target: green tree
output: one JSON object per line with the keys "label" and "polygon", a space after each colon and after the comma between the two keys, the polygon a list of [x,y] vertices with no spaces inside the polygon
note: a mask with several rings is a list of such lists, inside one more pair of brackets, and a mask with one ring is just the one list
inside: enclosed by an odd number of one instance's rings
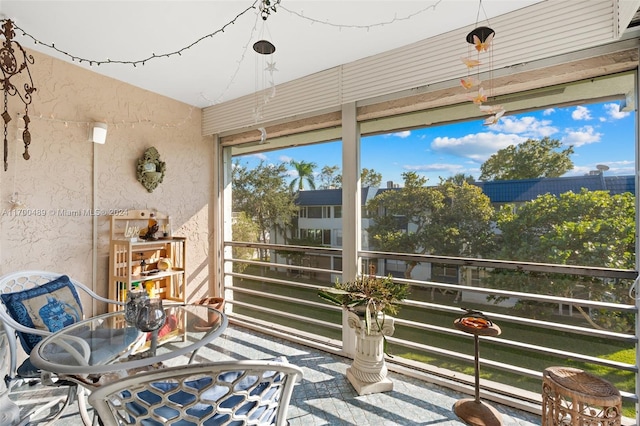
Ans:
{"label": "green tree", "polygon": [[[516,210],[511,206],[504,206],[498,214],[497,226],[500,230],[500,258],[532,262],[630,269],[635,268],[635,197],[630,192],[612,196],[606,191],[589,191],[584,189],[579,193],[568,192],[557,196],[546,194],[526,203]],[[489,284],[500,288],[566,297],[584,297],[589,299],[622,302],[627,301],[627,296],[631,283],[607,279],[583,277],[565,274],[506,272],[495,272],[489,279]],[[609,311],[600,313],[592,324],[620,330],[632,327],[633,319]],[[554,305],[543,305],[522,301],[518,307],[538,316],[549,315]],[[590,322],[595,319],[578,306],[574,306]]]}
{"label": "green tree", "polygon": [[[324,166],[319,176],[321,184],[319,189],[334,189],[342,187],[342,176],[337,165],[332,166]],[[382,175],[373,169],[363,168],[361,171],[361,187],[379,187],[382,181]]]}
{"label": "green tree", "polygon": [[434,253],[451,256],[467,256],[472,257],[485,256],[493,252],[495,234],[492,228],[492,221],[495,211],[489,198],[484,194],[480,188],[465,181],[458,183],[451,181],[443,181],[434,189],[443,195],[443,205],[432,212],[431,221],[429,228],[430,237],[433,242]]}
{"label": "green tree", "polygon": [[314,170],[317,165],[313,162],[299,161],[292,160],[288,163],[295,168],[297,177],[292,180],[289,187],[292,192],[296,190],[300,191],[304,190],[304,184],[306,181],[311,189],[316,189],[314,178]]}
{"label": "green tree", "polygon": [[575,167],[570,157],[574,152],[573,145],[561,151],[556,150],[562,146],[559,140],[544,137],[540,140],[530,139],[518,145],[512,145],[500,150],[481,165],[481,173],[479,180],[483,181],[494,180],[510,180],[527,179],[543,177],[558,177]]}
{"label": "green tree", "polygon": [[462,185],[463,182],[468,182],[466,183],[472,184],[475,182],[475,178],[471,175],[467,175],[463,173],[458,173],[453,176],[449,177],[444,181],[449,182],[451,182],[458,185]]}
{"label": "green tree", "polygon": [[[284,229],[290,226],[293,218],[299,209],[295,204],[295,195],[291,193],[286,184],[287,168],[285,164],[273,165],[267,165],[262,161],[255,169],[249,169],[235,162],[232,172],[233,206],[234,212],[244,212],[257,224],[259,231],[259,242],[269,242],[269,233],[273,230]],[[261,253],[260,258],[266,259],[267,253]]]}
{"label": "green tree", "polygon": [[340,188],[342,185],[342,177],[339,171],[340,169],[338,165],[330,166],[325,165],[322,169],[319,176],[320,184],[319,189],[331,189]]}
{"label": "green tree", "polygon": [[[232,225],[233,241],[254,242],[258,242],[260,231],[257,224],[248,216],[246,212],[240,211],[234,218]],[[234,247],[232,249],[233,258],[238,259],[251,260],[254,256],[256,252],[255,248],[245,247]],[[248,264],[239,262],[233,262],[233,268],[234,272],[242,272],[247,268]]]}
{"label": "green tree", "polygon": [[[422,254],[434,253],[444,255],[478,255],[483,254],[490,249],[492,236],[491,227],[491,220],[493,212],[490,201],[479,188],[464,182],[460,186],[450,182],[442,182],[436,187],[426,187],[427,180],[414,172],[403,172],[404,185],[402,188],[385,191],[375,197],[366,206],[374,222],[367,230],[373,247],[381,251]],[[410,278],[413,270],[419,262],[408,262],[405,277]]]}
{"label": "green tree", "polygon": [[361,187],[379,187],[382,181],[382,175],[373,169],[363,168],[361,171]]}

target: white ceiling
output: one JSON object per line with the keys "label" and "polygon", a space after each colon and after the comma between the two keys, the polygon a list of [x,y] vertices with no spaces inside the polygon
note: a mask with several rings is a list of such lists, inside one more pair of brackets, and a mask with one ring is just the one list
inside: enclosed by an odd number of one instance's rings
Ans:
{"label": "white ceiling", "polygon": [[[158,1],[86,0],[0,0],[0,17],[12,19],[18,28],[15,39],[25,47],[71,62],[71,56],[93,61],[120,61],[133,62],[182,50],[181,54],[149,59],[144,65],[108,63],[97,66],[75,60],[78,65],[108,76],[198,107],[204,107],[253,93],[264,88],[264,60],[275,62],[274,81],[275,85],[459,28],[490,23],[492,17],[536,3],[542,0],[397,0],[379,1],[357,0],[283,0],[265,22],[258,17],[261,0]],[[252,50],[253,43],[262,38],[270,40],[276,47],[276,52],[269,59],[259,55]],[[62,54],[47,46],[52,44],[69,55]],[[220,32],[223,27],[235,19],[235,23]],[[23,36],[22,30],[39,41]]]}

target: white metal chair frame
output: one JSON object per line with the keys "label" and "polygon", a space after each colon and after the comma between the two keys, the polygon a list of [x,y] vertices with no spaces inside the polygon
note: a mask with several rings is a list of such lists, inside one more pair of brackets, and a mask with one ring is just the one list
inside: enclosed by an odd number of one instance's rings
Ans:
{"label": "white metal chair frame", "polygon": [[[36,287],[45,284],[62,276],[63,274],[51,272],[30,270],[31,271],[21,271],[10,273],[0,277],[0,293],[9,293],[16,292]],[[6,331],[9,342],[11,360],[10,365],[10,378],[15,377],[17,367],[18,341],[16,332],[22,332],[43,336],[48,336],[52,334],[51,332],[27,327],[15,321],[8,313],[4,304],[0,302],[0,318]],[[92,298],[102,302],[124,305],[124,303],[102,297],[94,292],[85,285],[69,277],[76,290],[80,290],[88,295]],[[80,298],[82,292],[78,291]]]}
{"label": "white metal chair frame", "polygon": [[[18,351],[20,346],[18,343],[17,332],[28,333],[45,337],[53,334],[48,331],[27,327],[15,321],[8,312],[5,305],[0,300],[0,320],[6,332],[6,337],[8,341],[10,359],[8,377],[11,381],[15,378],[17,373],[17,367]],[[37,287],[52,281],[65,274],[45,271],[29,270],[10,273],[0,277],[0,293],[11,293]],[[124,305],[124,303],[105,298],[97,294],[85,285],[69,277],[70,281],[73,284],[81,299],[83,292],[92,298],[100,302],[111,303],[119,305]],[[49,420],[52,422],[57,418],[76,395],[78,399],[79,404],[84,405],[85,401],[83,388],[74,385],[69,391],[67,399],[58,415]],[[83,418],[84,424],[91,424],[91,420],[87,418]],[[84,412],[81,408],[80,413]]]}
{"label": "white metal chair frame", "polygon": [[[191,364],[141,373],[98,387],[89,395],[89,403],[93,406],[104,426],[151,424],[172,425],[178,422],[190,422],[197,425],[219,424],[224,425],[234,422],[241,422],[246,425],[286,425],[288,409],[295,383],[302,377],[302,369],[286,362],[272,361],[243,361]],[[167,419],[167,410],[172,415]]]}

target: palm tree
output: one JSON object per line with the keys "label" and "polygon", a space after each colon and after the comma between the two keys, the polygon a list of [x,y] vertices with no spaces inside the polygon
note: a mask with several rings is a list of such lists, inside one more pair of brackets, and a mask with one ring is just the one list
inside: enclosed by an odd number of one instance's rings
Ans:
{"label": "palm tree", "polygon": [[317,166],[316,163],[312,162],[290,160],[289,164],[293,166],[297,173],[297,177],[292,180],[289,187],[292,192],[295,190],[300,191],[304,189],[304,182],[306,181],[311,189],[315,189],[314,174],[314,168]]}

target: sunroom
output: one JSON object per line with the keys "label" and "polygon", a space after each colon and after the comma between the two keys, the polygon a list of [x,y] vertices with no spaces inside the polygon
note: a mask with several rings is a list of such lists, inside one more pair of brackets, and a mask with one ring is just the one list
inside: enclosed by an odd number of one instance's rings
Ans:
{"label": "sunroom", "polygon": [[[395,333],[387,338],[389,371],[474,395],[474,338],[453,326],[467,307],[481,312],[501,327],[501,335],[480,338],[482,398],[539,416],[543,370],[551,366],[576,367],[607,379],[619,389],[626,423],[636,418],[640,380],[638,373],[637,256],[638,117],[637,112],[639,43],[636,16],[640,1],[594,0],[586,2],[532,1],[489,19],[482,14],[492,1],[462,2],[480,18],[420,41],[283,82],[273,81],[275,65],[265,56],[255,60],[255,84],[250,94],[204,106],[189,105],[100,74],[107,63],[86,67],[93,55],[54,50],[38,29],[29,27],[27,14],[37,10],[3,1],[3,12],[19,26],[15,37],[36,60],[28,67],[37,90],[27,109],[21,100],[8,95],[6,107],[13,120],[6,122],[6,171],[0,174],[2,207],[0,274],[29,269],[62,272],[88,285],[98,293],[109,296],[110,219],[117,211],[150,210],[170,215],[170,233],[186,238],[185,296],[188,303],[209,295],[224,297],[231,325],[351,359],[357,350],[343,310],[318,299],[317,291],[374,270],[412,288],[395,319]],[[502,236],[493,251],[467,250],[471,243],[460,236],[460,250],[381,244],[372,227],[376,218],[369,203],[385,192],[403,193],[407,174],[425,178],[424,187],[434,187],[457,175],[474,174],[478,189],[492,180],[479,178],[481,164],[506,146],[549,136],[573,147],[572,170],[554,177],[577,183],[558,194],[580,194],[587,174],[605,185],[588,190],[612,198],[611,204],[597,204],[602,210],[619,206],[623,197],[633,211],[632,226],[620,224],[606,248],[602,239],[593,239],[589,259],[570,254],[571,246],[523,244],[507,237],[506,216],[491,218],[492,234]],[[294,217],[285,227],[279,217],[252,234],[238,232],[239,170],[251,174],[300,162],[315,165],[315,188],[300,186]],[[148,147],[155,147],[166,164],[164,179],[151,191],[136,181],[136,163]],[[489,199],[496,212],[509,205],[512,221],[545,191],[525,198]],[[487,26],[495,32],[490,49],[478,50],[466,39],[474,29]],[[584,115],[561,133],[546,114]],[[95,122],[108,124],[105,145],[86,142]],[[321,167],[336,166],[340,184],[321,185]],[[265,21],[273,27],[279,14],[299,9],[282,1]],[[416,2],[415,10],[436,16],[445,0],[429,5]],[[295,168],[282,172],[287,184],[304,178]],[[380,172],[376,185],[365,184],[362,170]],[[634,184],[615,193],[611,186],[625,177]],[[187,72],[166,77],[170,86],[190,77]],[[607,139],[605,126],[616,127],[617,140]],[[92,315],[107,310],[96,302],[87,308]],[[416,231],[409,219],[401,223],[406,235]],[[481,85],[465,89],[460,81],[481,80]],[[463,59],[479,57],[480,64],[469,68]],[[384,162],[395,165],[397,174],[386,174]],[[599,144],[599,157],[582,147]],[[27,126],[33,138],[29,145],[22,135]],[[243,210],[257,223],[255,211]],[[444,165],[457,154],[459,163]],[[27,144],[30,160],[22,159]],[[527,131],[512,130],[528,124]]]}

